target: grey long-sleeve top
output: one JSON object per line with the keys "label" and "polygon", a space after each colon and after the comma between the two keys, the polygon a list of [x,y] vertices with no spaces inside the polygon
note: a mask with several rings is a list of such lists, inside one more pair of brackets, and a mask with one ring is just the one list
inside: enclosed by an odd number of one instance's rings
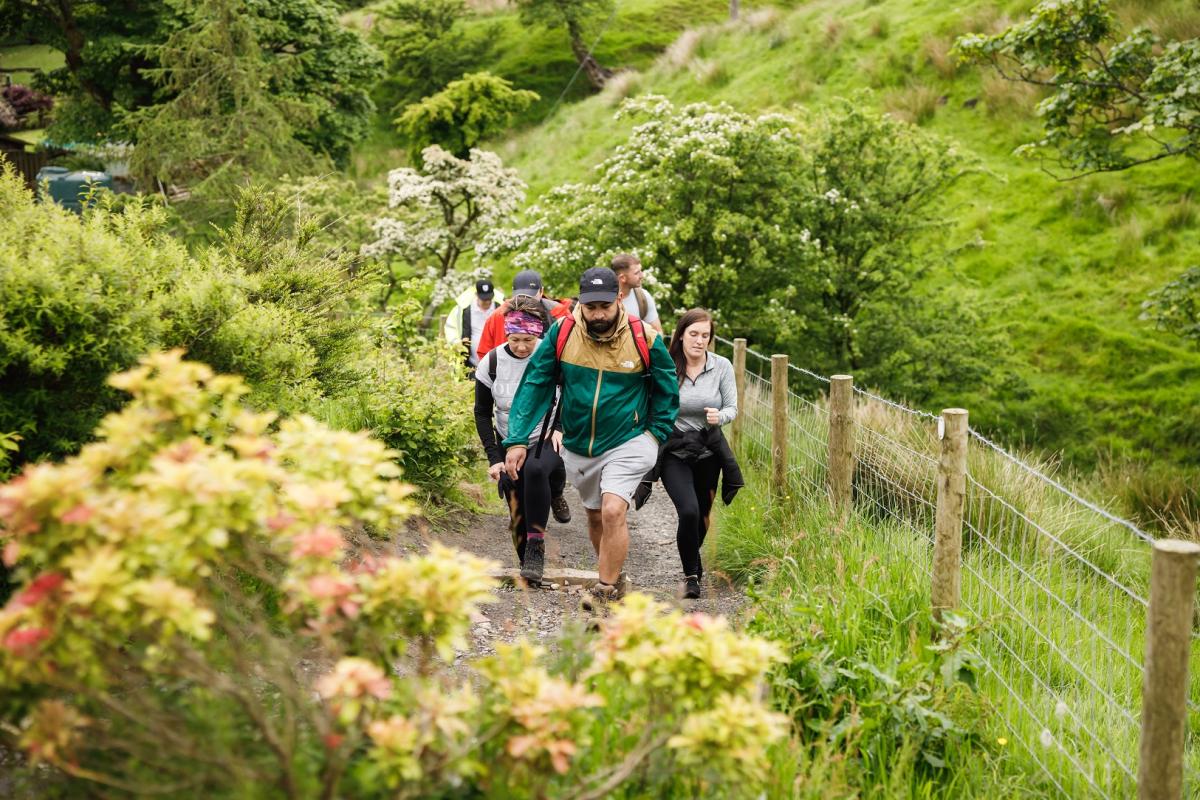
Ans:
{"label": "grey long-sleeve top", "polygon": [[675,424],[677,431],[702,430],[707,427],[705,408],[719,408],[719,425],[723,426],[731,422],[737,415],[738,400],[733,370],[730,360],[708,351],[704,370],[693,380],[684,376],[679,391],[679,411]]}

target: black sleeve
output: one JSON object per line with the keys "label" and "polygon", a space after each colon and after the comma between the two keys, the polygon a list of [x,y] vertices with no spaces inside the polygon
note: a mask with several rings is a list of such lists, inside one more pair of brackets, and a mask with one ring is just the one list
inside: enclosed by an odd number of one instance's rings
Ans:
{"label": "black sleeve", "polygon": [[504,450],[497,441],[493,421],[494,400],[491,390],[480,381],[475,380],[475,396],[474,413],[476,428],[490,465],[504,462],[505,458]]}

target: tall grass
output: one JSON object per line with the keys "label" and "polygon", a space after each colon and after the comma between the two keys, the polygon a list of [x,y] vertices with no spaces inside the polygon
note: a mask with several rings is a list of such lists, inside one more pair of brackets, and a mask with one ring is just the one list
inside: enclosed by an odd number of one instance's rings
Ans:
{"label": "tall grass", "polygon": [[[792,786],[776,785],[770,797],[957,798],[1035,798],[1050,795],[1012,747],[989,696],[960,684],[924,683],[913,677],[929,667],[934,644],[925,573],[930,555],[902,532],[883,530],[856,518],[842,523],[824,509],[802,502],[778,505],[769,496],[765,471],[751,467],[747,487],[730,507],[721,509],[707,557],[733,580],[750,584],[757,611],[750,628],[784,642],[793,663],[774,677],[776,702],[796,719],[796,731],[788,747],[772,754],[778,769],[792,779]],[[957,732],[929,751],[928,730],[918,720],[879,707],[878,685],[893,681],[897,707],[909,706],[943,716]],[[896,536],[895,547],[883,547],[882,537]],[[876,672],[882,677],[859,680]]]}
{"label": "tall grass", "polygon": [[[987,732],[978,742],[1008,741],[1004,775],[1014,770],[1039,791],[1058,796],[1129,796],[1134,790],[1150,546],[1131,531],[1086,508],[1034,473],[1052,471],[1050,464],[1019,465],[973,440],[969,451],[963,563],[963,607],[981,627],[976,649],[983,665],[979,685],[989,711],[976,722]],[[761,486],[721,512],[710,560],[734,579],[764,585],[756,594],[769,610],[777,597],[810,596],[814,585],[827,587],[845,635],[874,659],[896,633],[886,627],[872,630],[859,618],[873,615],[861,604],[898,595],[910,598],[910,606],[888,606],[893,627],[924,618],[928,602],[938,444],[933,421],[872,401],[860,401],[856,415],[855,513],[845,522],[830,517],[823,476],[828,412],[824,401],[795,398],[789,410],[789,483],[772,497]],[[770,457],[768,385],[748,375],[740,454],[752,468],[765,469]],[[1193,739],[1200,737],[1200,642],[1194,639],[1189,729]],[[1200,747],[1191,747],[1186,760],[1188,779],[1200,790]]]}

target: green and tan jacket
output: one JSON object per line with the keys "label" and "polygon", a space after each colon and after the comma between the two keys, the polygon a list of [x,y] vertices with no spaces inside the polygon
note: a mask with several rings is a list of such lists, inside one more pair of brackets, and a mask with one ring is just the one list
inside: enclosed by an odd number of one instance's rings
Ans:
{"label": "green and tan jacket", "polygon": [[[573,312],[576,324],[565,344],[561,360],[563,392],[561,417],[565,448],[579,455],[597,456],[647,431],[661,443],[671,434],[678,409],[678,383],[673,361],[659,333],[646,325],[644,329],[650,352],[651,380],[645,380],[643,363],[634,340],[626,312],[622,307],[613,334],[601,340],[589,335],[579,306]],[[531,356],[514,399],[504,446],[525,445],[537,424],[546,416],[554,396],[556,343],[561,321],[555,323]]]}

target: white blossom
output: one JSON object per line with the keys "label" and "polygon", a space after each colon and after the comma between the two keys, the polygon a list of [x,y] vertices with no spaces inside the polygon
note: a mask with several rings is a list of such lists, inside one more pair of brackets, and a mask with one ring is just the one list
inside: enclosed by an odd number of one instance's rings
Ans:
{"label": "white blossom", "polygon": [[420,170],[408,167],[392,170],[388,175],[389,207],[401,213],[377,219],[373,227],[377,240],[363,246],[362,253],[370,258],[394,254],[414,264],[438,263],[439,272],[452,267],[456,254],[472,251],[485,232],[507,221],[524,202],[526,186],[514,169],[504,167],[499,155],[488,151],[472,149],[468,159],[459,159],[436,144],[422,151],[423,165]]}

